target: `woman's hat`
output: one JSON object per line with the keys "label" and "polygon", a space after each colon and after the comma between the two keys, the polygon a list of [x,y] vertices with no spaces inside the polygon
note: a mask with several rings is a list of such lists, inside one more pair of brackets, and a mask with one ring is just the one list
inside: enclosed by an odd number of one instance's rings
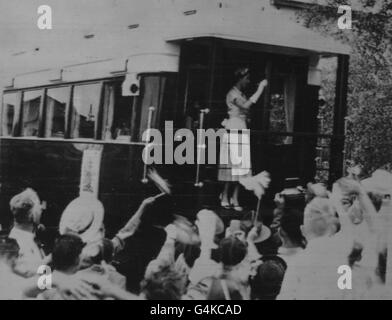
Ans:
{"label": "woman's hat", "polygon": [[62,214],[59,227],[60,234],[65,234],[70,232],[78,234],[85,243],[87,243],[95,241],[102,237],[102,231],[104,216],[104,208],[101,202],[93,196],[85,195],[77,198],[70,202]]}

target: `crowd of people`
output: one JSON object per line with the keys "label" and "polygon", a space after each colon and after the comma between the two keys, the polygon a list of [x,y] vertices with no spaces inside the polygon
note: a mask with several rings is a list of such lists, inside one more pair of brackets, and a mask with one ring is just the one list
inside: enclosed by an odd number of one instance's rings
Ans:
{"label": "crowd of people", "polygon": [[[354,175],[338,179],[329,191],[323,184],[309,184],[304,192],[305,208],[289,204],[287,198],[279,194],[275,198],[276,205],[273,223],[267,228],[258,223],[252,225],[244,221],[231,221],[227,229],[217,214],[209,210],[200,210],[194,222],[179,216],[168,224],[151,229],[144,217],[149,210],[156,210],[154,197],[145,199],[127,223],[110,239],[105,237],[104,208],[101,202],[93,196],[84,195],[72,201],[65,209],[61,217],[57,238],[50,252],[44,252],[37,241],[37,232],[43,208],[38,194],[33,189],[27,189],[10,200],[10,209],[15,220],[11,230],[3,230],[0,239],[0,299],[56,299],[189,300],[257,300],[294,299],[373,299],[392,298],[388,289],[391,284],[387,259],[389,222],[391,210],[392,174],[378,169],[370,178],[361,181]],[[349,266],[350,275],[341,272],[340,266]],[[157,235],[151,238],[151,231]]]}

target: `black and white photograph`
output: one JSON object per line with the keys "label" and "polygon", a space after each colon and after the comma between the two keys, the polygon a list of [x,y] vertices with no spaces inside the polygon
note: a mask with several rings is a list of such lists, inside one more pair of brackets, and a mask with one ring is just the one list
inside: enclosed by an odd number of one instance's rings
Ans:
{"label": "black and white photograph", "polygon": [[392,1],[383,0],[0,0],[0,300],[138,300],[156,301],[149,304],[145,315],[173,317],[231,315],[244,318],[245,300],[392,300],[392,211]]}

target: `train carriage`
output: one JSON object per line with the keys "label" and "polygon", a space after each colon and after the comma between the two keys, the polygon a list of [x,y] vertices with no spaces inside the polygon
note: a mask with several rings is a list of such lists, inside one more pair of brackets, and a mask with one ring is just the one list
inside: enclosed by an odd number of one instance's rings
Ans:
{"label": "train carriage", "polygon": [[[283,188],[285,178],[296,177],[303,183],[313,180],[318,170],[324,170],[330,182],[342,175],[349,48],[331,39],[322,37],[298,24],[287,14],[270,4],[263,5],[255,1],[253,6],[242,7],[229,1],[209,1],[208,4],[182,9],[172,7],[166,12],[159,12],[125,23],[121,32],[104,36],[86,35],[79,40],[71,59],[60,50],[42,51],[27,58],[28,64],[15,57],[15,70],[4,89],[2,99],[0,148],[1,222],[6,227],[10,221],[8,206],[11,196],[26,187],[34,187],[48,204],[45,225],[57,226],[61,212],[68,202],[84,192],[94,193],[103,202],[106,209],[106,224],[109,230],[115,230],[149,191],[144,183],[147,166],[141,157],[146,144],[143,134],[147,128],[164,129],[166,121],[172,121],[174,128],[207,128],[219,129],[226,112],[225,95],[232,85],[232,73],[239,66],[250,66],[255,81],[266,77],[270,84],[259,103],[252,107],[250,130],[251,135],[252,164],[254,172],[269,170],[273,179],[270,194]],[[175,196],[179,209],[218,205],[217,164],[200,164],[196,162],[187,165],[170,164],[157,166],[175,186]],[[336,95],[334,111],[333,130],[330,134],[319,134],[318,126],[320,78],[319,61],[326,57],[337,57]],[[321,167],[316,160],[320,149],[327,154],[328,166]],[[21,68],[28,72],[19,75]],[[164,141],[175,145],[178,141]]]}

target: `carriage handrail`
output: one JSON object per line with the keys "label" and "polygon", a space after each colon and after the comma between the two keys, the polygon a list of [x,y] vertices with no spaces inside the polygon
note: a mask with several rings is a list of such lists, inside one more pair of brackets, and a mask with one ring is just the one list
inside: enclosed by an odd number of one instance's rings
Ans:
{"label": "carriage handrail", "polygon": [[[149,108],[147,126],[147,134],[146,138],[144,142],[145,144],[145,148],[148,148],[151,138],[151,128],[153,112],[155,111],[155,107],[151,106]],[[143,168],[143,177],[141,181],[145,184],[148,183],[147,174],[147,163],[145,160]]]}
{"label": "carriage handrail", "polygon": [[204,125],[204,119],[205,115],[209,113],[211,111],[208,109],[204,109],[200,110],[200,115],[199,128],[198,137],[197,142],[198,140],[197,151],[196,174],[195,181],[195,186],[200,188],[204,185],[203,184],[200,180],[200,162],[201,152],[204,151],[205,153],[206,146],[204,143],[200,144],[202,136],[202,132]]}

